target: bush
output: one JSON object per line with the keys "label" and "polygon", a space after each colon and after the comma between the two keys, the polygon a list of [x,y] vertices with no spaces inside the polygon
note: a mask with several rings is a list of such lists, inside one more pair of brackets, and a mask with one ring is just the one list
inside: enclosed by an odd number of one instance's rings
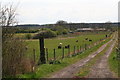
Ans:
{"label": "bush", "polygon": [[57,35],[68,34],[68,30],[67,29],[64,29],[56,31]]}
{"label": "bush", "polygon": [[43,31],[39,33],[34,36],[33,35],[33,39],[39,39],[40,35],[41,36],[45,38],[50,38],[58,36],[57,35],[54,31],[48,30],[47,31]]}
{"label": "bush", "polygon": [[62,33],[64,34],[68,34],[68,30],[64,29]]}
{"label": "bush", "polygon": [[56,31],[57,35],[62,35],[63,34],[62,31]]}
{"label": "bush", "polygon": [[12,77],[14,77],[18,74],[29,72],[30,72],[30,69],[25,71],[25,69],[29,67],[31,64],[30,62],[27,66],[25,62],[23,64],[23,60],[25,61],[26,58],[24,53],[26,52],[26,47],[24,46],[26,46],[25,42],[20,39],[16,39],[13,37],[15,29],[14,31],[14,28],[3,28],[2,31],[3,29],[2,34],[2,64],[3,62],[2,67],[2,74],[3,78]]}
{"label": "bush", "polygon": [[55,26],[51,28],[51,30],[56,31],[61,31],[65,28],[62,26]]}
{"label": "bush", "polygon": [[67,34],[68,33],[68,29],[62,26],[55,26],[50,29],[57,32],[57,35]]}

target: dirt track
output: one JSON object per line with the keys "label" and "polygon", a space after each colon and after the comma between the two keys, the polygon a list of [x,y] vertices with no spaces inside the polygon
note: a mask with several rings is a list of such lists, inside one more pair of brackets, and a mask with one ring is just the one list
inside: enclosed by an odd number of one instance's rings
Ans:
{"label": "dirt track", "polygon": [[[84,65],[90,60],[93,58],[105,48],[112,40],[110,40],[110,41],[103,45],[96,51],[91,54],[87,57],[77,62],[76,63],[69,66],[59,71],[54,73],[51,77],[52,78],[70,78],[74,77],[74,74],[78,73],[79,69]],[[109,50],[106,54],[107,58],[110,52]],[[112,50],[112,47],[109,49]],[[105,61],[103,60],[102,60],[103,62]],[[106,58],[105,56],[104,58]],[[99,65],[98,64],[98,66],[99,66]],[[92,75],[92,74],[91,73],[91,75]]]}
{"label": "dirt track", "polygon": [[111,71],[109,70],[108,63],[108,58],[110,54],[111,53],[113,48],[115,44],[115,40],[112,44],[107,50],[104,54],[104,56],[103,56],[99,59],[98,60],[94,66],[92,67],[90,72],[88,76],[86,77],[93,78],[115,78],[115,77]]}

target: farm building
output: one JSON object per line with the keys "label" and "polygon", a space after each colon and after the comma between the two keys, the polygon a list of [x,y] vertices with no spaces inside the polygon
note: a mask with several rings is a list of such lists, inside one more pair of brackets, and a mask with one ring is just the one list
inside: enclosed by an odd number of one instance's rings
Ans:
{"label": "farm building", "polygon": [[79,28],[75,31],[79,32],[83,32],[90,31],[105,31],[107,29],[103,28],[95,28],[97,29],[93,28]]}
{"label": "farm building", "polygon": [[94,29],[93,28],[79,28],[75,31],[80,32],[90,31],[94,31]]}
{"label": "farm building", "polygon": [[103,28],[98,28],[94,30],[101,31],[105,31],[107,29]]}

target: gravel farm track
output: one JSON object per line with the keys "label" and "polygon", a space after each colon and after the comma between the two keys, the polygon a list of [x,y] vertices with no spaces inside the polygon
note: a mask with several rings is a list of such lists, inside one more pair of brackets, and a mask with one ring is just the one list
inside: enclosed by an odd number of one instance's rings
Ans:
{"label": "gravel farm track", "polygon": [[109,70],[107,61],[110,54],[111,53],[116,41],[115,41],[114,37],[115,38],[115,34],[114,36],[111,40],[103,45],[96,51],[90,54],[90,55],[83,59],[69,66],[62,69],[57,72],[53,73],[51,77],[50,75],[50,78],[72,78],[74,77],[76,73],[78,73],[81,67],[87,63],[98,54],[105,49],[106,46],[110,43],[112,43],[105,53],[104,56],[100,57],[101,58],[97,60],[96,64],[92,66],[90,73],[85,77],[92,78],[114,78],[113,73]]}
{"label": "gravel farm track", "polygon": [[92,67],[90,71],[91,71],[89,75],[86,77],[93,78],[115,78],[114,74],[109,70],[108,62],[107,61],[109,56],[112,51],[113,48],[115,44],[115,42],[112,43],[112,44],[107,50],[104,55],[105,56],[103,56],[99,59],[98,60],[94,66]]}

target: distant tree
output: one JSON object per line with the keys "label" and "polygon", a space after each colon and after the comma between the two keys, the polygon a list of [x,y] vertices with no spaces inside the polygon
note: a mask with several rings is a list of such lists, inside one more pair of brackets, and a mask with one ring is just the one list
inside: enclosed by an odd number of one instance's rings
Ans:
{"label": "distant tree", "polygon": [[55,23],[57,24],[67,24],[67,21],[60,20]]}
{"label": "distant tree", "polygon": [[51,30],[56,31],[57,35],[67,34],[69,31],[69,29],[62,26],[55,26],[51,28]]}
{"label": "distant tree", "polygon": [[68,30],[66,29],[64,29],[62,33],[63,34],[68,34]]}
{"label": "distant tree", "polygon": [[51,28],[51,30],[56,31],[61,31],[65,28],[62,26],[55,26]]}
{"label": "distant tree", "polygon": [[45,30],[47,31],[42,31],[37,34],[33,36],[33,39],[39,39],[40,36],[41,38],[41,36],[45,38],[50,38],[58,36],[57,35],[55,31],[49,30]]}

